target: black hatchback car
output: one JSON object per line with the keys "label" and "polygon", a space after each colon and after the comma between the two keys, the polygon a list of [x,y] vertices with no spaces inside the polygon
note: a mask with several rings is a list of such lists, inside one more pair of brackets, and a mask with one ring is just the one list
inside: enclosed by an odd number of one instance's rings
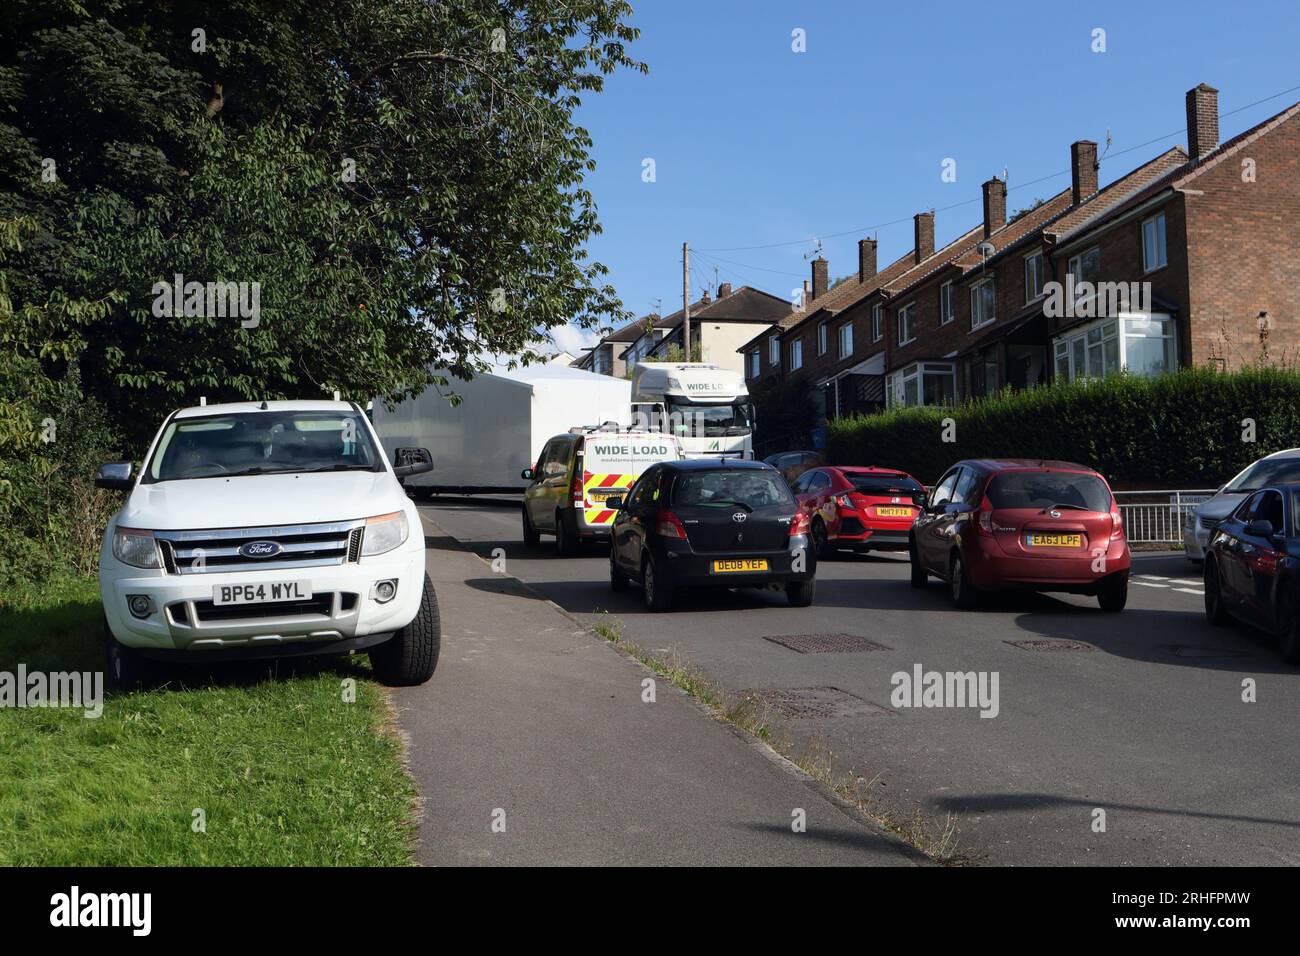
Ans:
{"label": "black hatchback car", "polygon": [[1300,621],[1296,613],[1300,574],[1300,532],[1297,528],[1297,516],[1300,512],[1300,482],[1275,484],[1251,494],[1217,525],[1209,540],[1203,571],[1206,615],[1211,624],[1224,625],[1234,617],[1276,636],[1283,657],[1290,663],[1300,663]]}
{"label": "black hatchback car", "polygon": [[670,610],[678,588],[730,588],[751,587],[784,589],[792,606],[810,606],[815,590],[815,556],[809,548],[809,516],[801,511],[780,472],[763,462],[733,459],[696,459],[664,462],[653,466],[643,473],[625,498],[610,498],[606,506],[618,509],[611,532],[610,573],[613,590],[624,591],[632,579],[641,582],[646,606],[653,611]]}

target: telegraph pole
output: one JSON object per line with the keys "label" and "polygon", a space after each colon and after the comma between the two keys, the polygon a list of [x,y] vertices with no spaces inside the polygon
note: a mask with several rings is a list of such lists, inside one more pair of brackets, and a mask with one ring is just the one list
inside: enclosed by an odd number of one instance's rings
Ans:
{"label": "telegraph pole", "polygon": [[683,312],[684,334],[684,353],[685,361],[690,362],[691,358],[691,333],[689,299],[689,243],[683,242]]}

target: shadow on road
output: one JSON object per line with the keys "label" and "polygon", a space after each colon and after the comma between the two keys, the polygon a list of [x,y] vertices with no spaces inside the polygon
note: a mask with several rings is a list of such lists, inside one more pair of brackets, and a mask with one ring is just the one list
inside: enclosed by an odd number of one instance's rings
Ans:
{"label": "shadow on road", "polygon": [[1109,811],[1125,811],[1254,824],[1261,824],[1300,828],[1300,821],[1154,806],[1098,800],[1088,800],[1043,793],[1014,793],[1010,794],[972,794],[960,795],[950,794],[931,798],[927,803],[944,813],[981,814],[1043,811],[1050,808],[1069,807],[1092,808],[1101,807]]}

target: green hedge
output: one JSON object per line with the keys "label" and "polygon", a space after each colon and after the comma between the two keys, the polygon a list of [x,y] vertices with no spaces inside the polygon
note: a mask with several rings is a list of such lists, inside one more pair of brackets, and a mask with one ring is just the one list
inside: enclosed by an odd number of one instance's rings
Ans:
{"label": "green hedge", "polygon": [[[1202,367],[1150,379],[1127,375],[1002,393],[949,408],[903,408],[832,422],[827,432],[830,461],[845,464],[873,464],[904,469],[929,484],[957,459],[985,457],[1058,458],[1097,467],[1117,488],[1217,487],[1258,457],[1300,444],[1300,370],[1268,367],[1254,367],[1228,374]],[[942,441],[946,418],[955,420],[955,442]],[[1243,440],[1244,418],[1255,420],[1254,443]]]}

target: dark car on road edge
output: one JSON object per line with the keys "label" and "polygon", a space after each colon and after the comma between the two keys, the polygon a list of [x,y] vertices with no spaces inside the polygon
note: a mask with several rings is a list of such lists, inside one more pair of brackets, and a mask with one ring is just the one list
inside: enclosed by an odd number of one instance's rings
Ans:
{"label": "dark car on road edge", "polygon": [[607,506],[619,509],[613,524],[610,557],[611,588],[623,591],[633,579],[641,583],[647,608],[656,612],[671,609],[678,588],[783,588],[792,606],[809,606],[814,599],[816,558],[809,547],[807,514],[801,512],[781,473],[765,463],[738,459],[695,459],[659,463],[643,473],[625,498],[610,499]]}
{"label": "dark car on road edge", "polygon": [[1214,625],[1224,625],[1234,617],[1276,636],[1283,658],[1290,663],[1300,663],[1300,636],[1297,632],[1297,589],[1300,585],[1300,535],[1297,531],[1297,509],[1300,505],[1300,483],[1281,483],[1254,492],[1218,523],[1210,538],[1203,568],[1206,617]]}

